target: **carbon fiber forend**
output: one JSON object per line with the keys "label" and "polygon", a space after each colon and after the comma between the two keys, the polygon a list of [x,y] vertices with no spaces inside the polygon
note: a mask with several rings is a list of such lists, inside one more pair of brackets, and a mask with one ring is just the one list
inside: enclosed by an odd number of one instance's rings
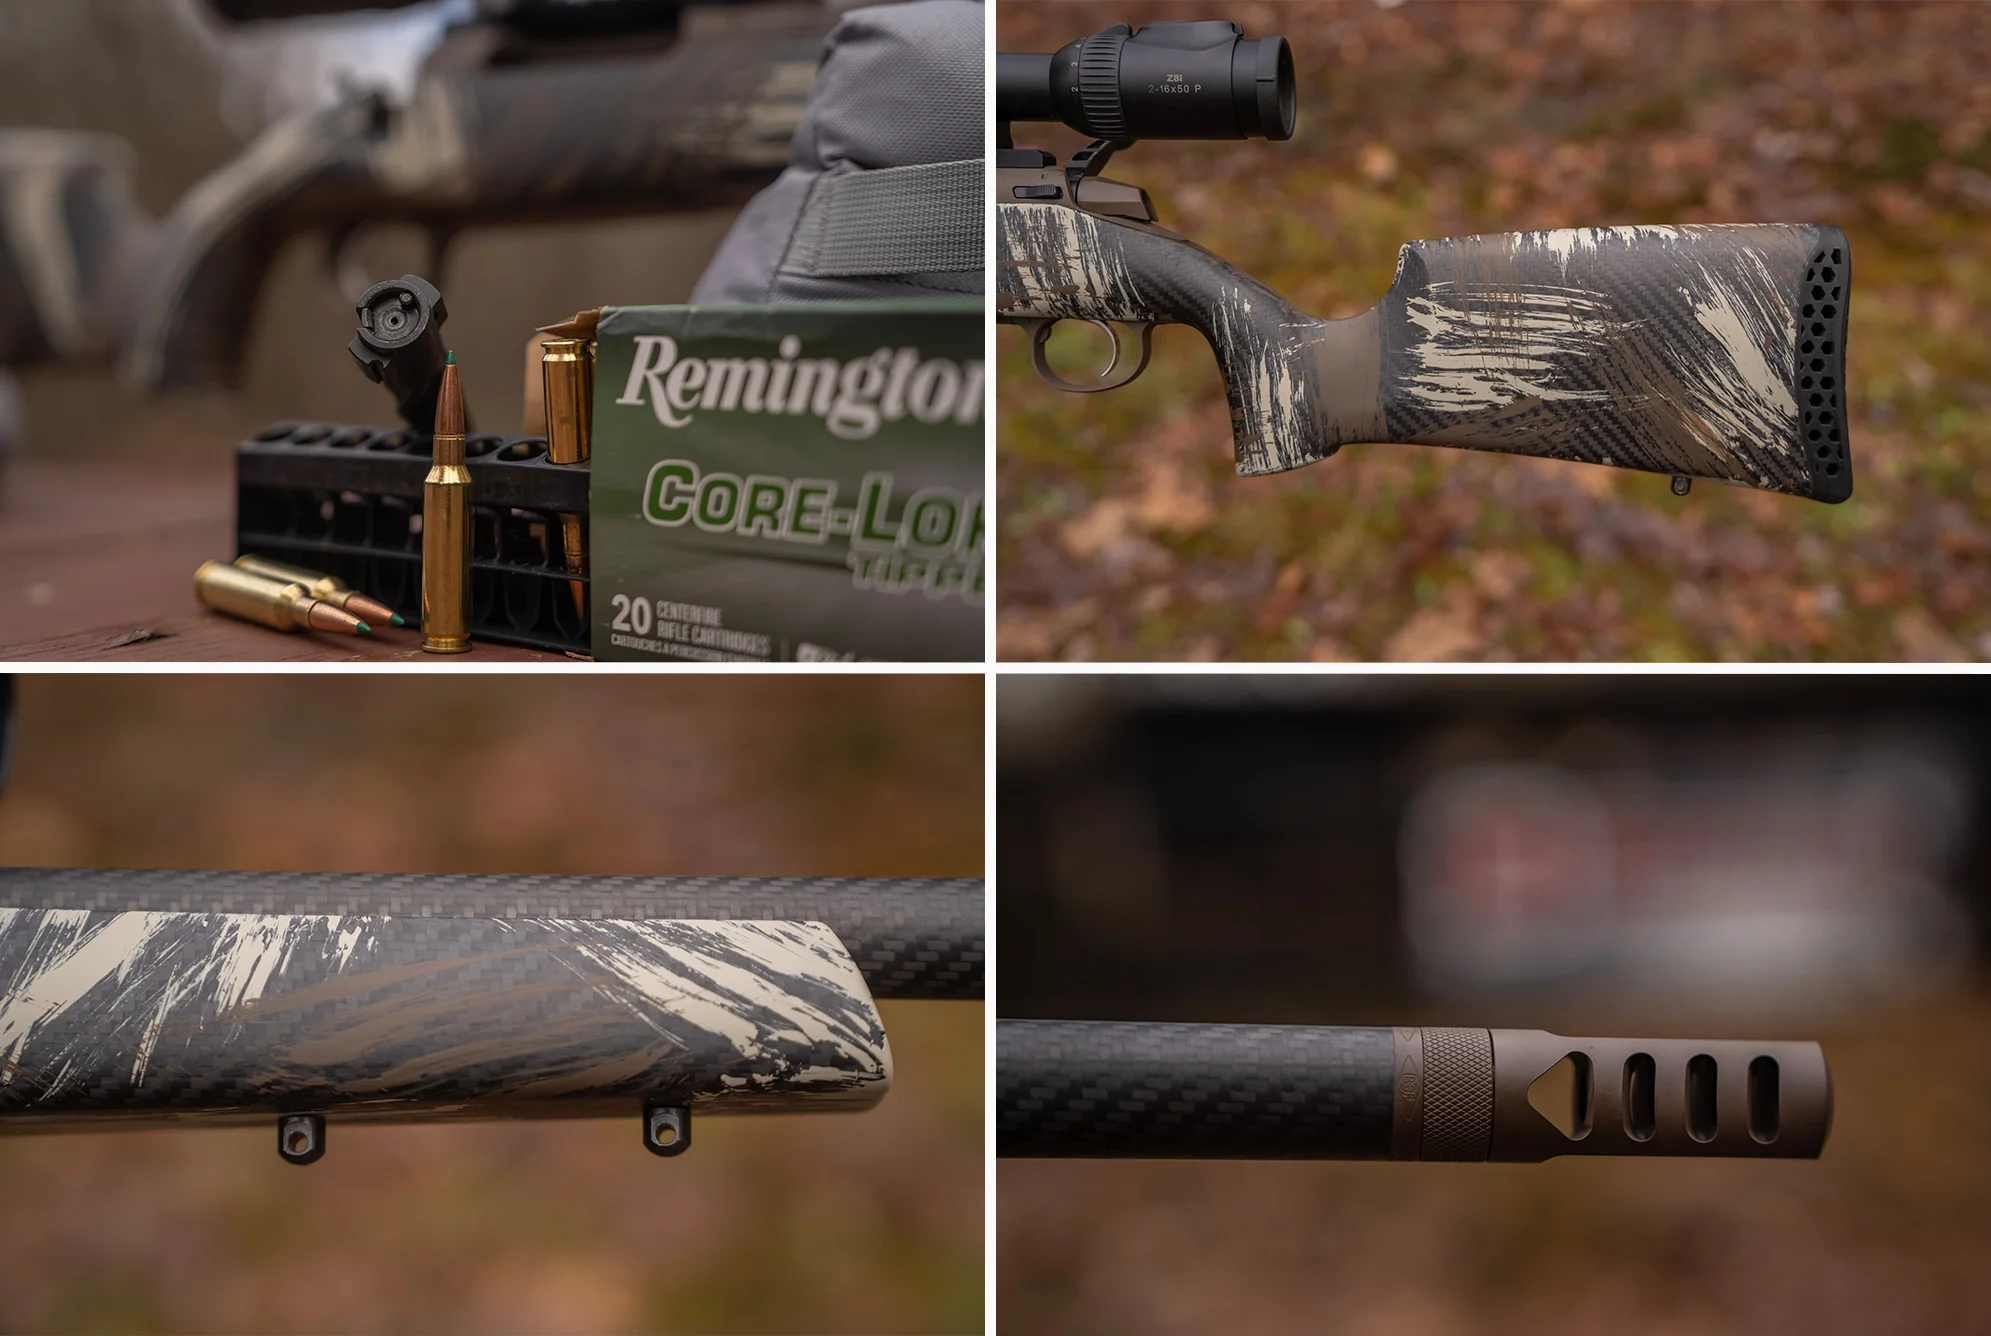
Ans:
{"label": "carbon fiber forend", "polygon": [[302,1110],[377,1120],[511,1116],[593,1116],[637,1109],[644,1100],[729,1112],[834,1110],[870,1107],[890,1088],[891,1062],[883,1024],[853,961],[825,924],[787,921],[443,918],[439,917],[0,909],[0,1130],[34,1130],[121,1119],[237,1121]]}
{"label": "carbon fiber forend", "polygon": [[1390,1153],[1392,1118],[1392,1033],[1389,1029],[1280,1026],[1002,1020],[997,1027],[997,1153],[1007,1157],[1386,1159]]}
{"label": "carbon fiber forend", "polygon": [[1494,1067],[1490,1032],[1484,1029],[1426,1028],[1422,1032],[1424,1075],[1423,1129],[1419,1159],[1430,1161],[1485,1161],[1489,1156],[1494,1112]]}
{"label": "carbon fiber forend", "polygon": [[980,1000],[983,996],[984,884],[980,879],[632,877],[290,873],[129,869],[52,869],[0,868],[0,907],[118,912],[136,910],[252,914],[380,915],[420,918],[694,919],[775,919],[824,922],[838,935],[876,998]]}

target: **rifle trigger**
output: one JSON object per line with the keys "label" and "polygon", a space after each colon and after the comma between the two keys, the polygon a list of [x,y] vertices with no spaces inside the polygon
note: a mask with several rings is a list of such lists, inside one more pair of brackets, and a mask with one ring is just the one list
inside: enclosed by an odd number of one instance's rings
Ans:
{"label": "rifle trigger", "polygon": [[[1142,321],[1111,322],[1095,319],[1087,321],[1103,330],[1113,342],[1113,356],[1107,367],[1094,382],[1083,384],[1066,381],[1049,366],[1044,348],[1059,319],[1029,319],[1016,321],[1030,333],[1033,367],[1042,381],[1053,388],[1070,393],[1098,393],[1123,387],[1142,374],[1150,358],[1152,322]],[[1120,337],[1113,328],[1114,322],[1129,325],[1136,331],[1139,341],[1139,356],[1130,367],[1115,376],[1124,359]]]}

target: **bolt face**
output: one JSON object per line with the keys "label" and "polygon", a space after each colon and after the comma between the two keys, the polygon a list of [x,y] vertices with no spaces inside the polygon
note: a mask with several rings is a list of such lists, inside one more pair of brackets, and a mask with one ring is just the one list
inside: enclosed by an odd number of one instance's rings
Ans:
{"label": "bolt face", "polygon": [[689,1107],[652,1105],[645,1108],[643,1122],[643,1139],[645,1148],[657,1156],[670,1157],[684,1153],[690,1146],[691,1132]]}
{"label": "bolt face", "polygon": [[324,1155],[326,1142],[326,1127],[324,1117],[314,1114],[297,1114],[280,1117],[278,1127],[278,1149],[281,1158],[290,1164],[304,1165],[314,1163]]}

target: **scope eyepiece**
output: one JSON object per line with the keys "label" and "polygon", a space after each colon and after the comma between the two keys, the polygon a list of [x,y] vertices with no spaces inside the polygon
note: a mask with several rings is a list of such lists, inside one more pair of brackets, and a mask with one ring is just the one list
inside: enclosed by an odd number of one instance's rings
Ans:
{"label": "scope eyepiece", "polygon": [[1294,131],[1296,106],[1295,79],[1290,47],[1282,36],[1243,40],[1241,26],[1225,20],[1151,23],[1136,32],[1125,24],[1114,25],[1048,54],[997,54],[997,121],[1055,121],[1120,147],[1140,139],[1289,139]]}

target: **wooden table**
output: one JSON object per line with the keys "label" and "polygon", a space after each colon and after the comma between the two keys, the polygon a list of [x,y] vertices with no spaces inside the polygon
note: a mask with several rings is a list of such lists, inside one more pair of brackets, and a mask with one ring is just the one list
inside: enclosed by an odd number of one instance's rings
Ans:
{"label": "wooden table", "polygon": [[193,592],[193,572],[203,561],[233,556],[233,482],[231,473],[122,463],[16,460],[0,476],[0,660],[416,662],[441,665],[486,662],[571,662],[566,656],[483,642],[464,655],[424,655],[413,628],[378,628],[373,636],[278,632],[213,612],[198,603]]}

